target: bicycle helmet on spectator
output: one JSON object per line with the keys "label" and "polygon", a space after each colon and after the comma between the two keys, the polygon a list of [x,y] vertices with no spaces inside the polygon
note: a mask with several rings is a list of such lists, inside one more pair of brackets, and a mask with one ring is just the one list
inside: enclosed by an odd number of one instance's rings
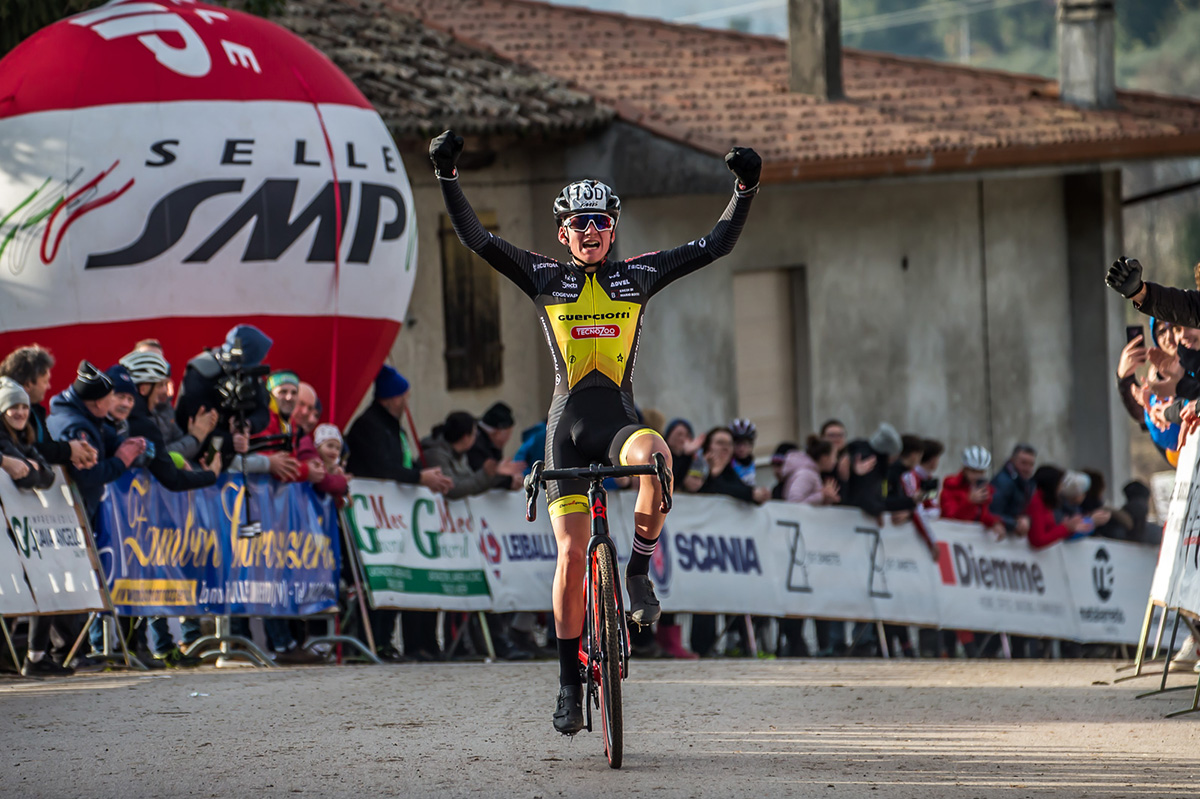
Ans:
{"label": "bicycle helmet on spectator", "polygon": [[169,378],[170,374],[170,367],[162,356],[151,351],[130,352],[118,362],[128,370],[132,379],[135,384],[151,384],[160,382]]}
{"label": "bicycle helmet on spectator", "polygon": [[613,190],[603,183],[589,178],[571,183],[563,189],[554,201],[553,208],[556,221],[560,224],[567,218],[581,213],[597,212],[611,215],[615,220],[619,218],[621,203],[619,198]]}
{"label": "bicycle helmet on spectator", "polygon": [[991,465],[992,458],[989,452],[984,448],[980,446],[970,446],[963,451],[962,460],[963,466],[970,469],[982,471],[988,471]]}
{"label": "bicycle helmet on spectator", "polygon": [[734,440],[755,440],[757,431],[755,424],[749,420],[744,418],[738,418],[731,421],[729,428],[733,435]]}

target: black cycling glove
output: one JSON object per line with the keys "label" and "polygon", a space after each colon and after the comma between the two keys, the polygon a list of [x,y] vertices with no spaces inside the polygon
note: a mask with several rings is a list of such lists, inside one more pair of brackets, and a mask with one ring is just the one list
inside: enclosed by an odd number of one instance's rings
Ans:
{"label": "black cycling glove", "polygon": [[741,188],[746,191],[758,187],[761,173],[762,161],[759,155],[751,148],[733,147],[725,157],[726,164],[737,178]]}
{"label": "black cycling glove", "polygon": [[1134,297],[1143,288],[1142,267],[1136,259],[1128,259],[1123,256],[1115,261],[1106,276],[1106,284],[1127,299]]}
{"label": "black cycling glove", "polygon": [[448,129],[430,142],[429,155],[438,177],[454,177],[456,173],[456,163],[464,148],[464,139]]}

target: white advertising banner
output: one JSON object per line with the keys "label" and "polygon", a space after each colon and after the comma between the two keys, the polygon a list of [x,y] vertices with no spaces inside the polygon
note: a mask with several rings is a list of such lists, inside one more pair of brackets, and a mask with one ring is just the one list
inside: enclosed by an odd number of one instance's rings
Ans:
{"label": "white advertising banner", "polygon": [[[766,509],[726,497],[707,497],[703,499],[677,498],[660,538],[650,573],[664,610],[721,613],[762,613],[779,616],[784,606],[785,578],[790,557],[787,537],[773,529]],[[612,527],[630,527],[622,521],[632,518],[632,501],[621,502],[622,516],[610,513]]]}
{"label": "white advertising banner", "polygon": [[[1059,544],[1037,552],[1020,540],[992,541],[978,525],[939,521],[928,524],[939,556],[936,561],[911,524],[881,526],[854,509],[813,507],[776,502],[757,507],[724,497],[676,496],[649,571],[664,611],[811,617],[885,622],[1109,642],[1136,642],[1155,560],[1152,548],[1097,538]],[[496,492],[444,504],[423,489],[381,481],[353,480],[348,518],[377,607],[548,611],[557,552],[544,504],[535,523],[526,523],[523,493]],[[627,562],[632,534],[633,493],[615,492],[609,494],[609,518],[620,564]],[[443,544],[437,558],[429,558],[434,538]]]}
{"label": "white advertising banner", "polygon": [[1166,506],[1162,542],[1150,592],[1151,601],[1170,607],[1176,606],[1174,594],[1184,549],[1185,526],[1193,524],[1197,512],[1194,482],[1200,449],[1197,437],[1192,436],[1179,454],[1176,478]]}
{"label": "white advertising banner", "polygon": [[1142,615],[1139,609],[1144,606],[1156,557],[1153,548],[1125,542],[1093,538],[1086,538],[1064,545],[1064,562],[1069,587],[1077,613],[1076,622],[1079,627],[1079,639],[1090,641],[1137,641],[1141,631]]}
{"label": "white advertising banner", "polygon": [[492,608],[480,545],[479,526],[465,501],[447,501],[424,488],[401,485],[391,481],[355,479],[350,484],[350,502],[344,512],[363,570],[372,607],[459,610],[485,610]]}
{"label": "white advertising banner", "polygon": [[[939,551],[939,582],[935,585],[942,628],[1018,633],[1035,636],[1078,638],[1078,629],[1063,559],[1070,544],[1057,544],[1041,550],[1033,550],[1023,540],[992,541],[979,526],[949,522],[935,522]],[[1140,600],[1135,615],[1143,607]]]}
{"label": "white advertising banner", "polygon": [[480,543],[486,567],[487,583],[491,588],[492,609],[497,612],[522,611],[541,611],[552,607],[552,583],[557,563],[557,548],[548,514],[541,508],[534,523],[525,522],[525,493],[494,491],[467,501],[479,526]]}
{"label": "white advertising banner", "polygon": [[[10,536],[0,534],[0,616],[14,616],[37,613],[37,607],[27,582],[21,560]],[[6,479],[8,475],[0,475],[0,479]]]}
{"label": "white advertising banner", "polygon": [[45,491],[17,489],[7,474],[0,473],[0,505],[16,546],[16,551],[39,613],[65,613],[105,609],[98,581],[88,553],[84,530],[80,526],[69,487],[60,469],[55,468],[56,482]]}

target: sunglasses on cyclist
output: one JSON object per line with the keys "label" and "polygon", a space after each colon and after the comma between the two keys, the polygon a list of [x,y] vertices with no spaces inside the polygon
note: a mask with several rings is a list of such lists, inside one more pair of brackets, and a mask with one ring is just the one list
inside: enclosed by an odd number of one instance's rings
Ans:
{"label": "sunglasses on cyclist", "polygon": [[578,232],[586,232],[589,225],[594,226],[597,232],[604,232],[612,229],[615,225],[615,219],[607,214],[597,213],[579,214],[564,220],[563,224],[569,229]]}

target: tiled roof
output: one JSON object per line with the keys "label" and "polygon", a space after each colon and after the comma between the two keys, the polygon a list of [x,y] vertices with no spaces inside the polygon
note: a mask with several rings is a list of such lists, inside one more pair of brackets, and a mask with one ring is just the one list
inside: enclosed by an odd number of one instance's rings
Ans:
{"label": "tiled roof", "polygon": [[502,134],[543,138],[603,126],[612,120],[615,112],[599,103],[592,95],[567,87],[566,80],[538,72],[534,67],[505,60],[488,51],[456,41],[450,34],[429,28],[410,15],[398,14],[373,1],[349,4],[333,0],[293,0],[275,21],[306,39],[340,67],[373,104],[397,139],[425,139],[449,127],[466,134]]}
{"label": "tiled roof", "polygon": [[845,101],[831,102],[787,91],[787,42],[778,38],[722,31],[524,0],[382,0],[389,7],[412,14],[460,40],[567,81],[616,109],[619,117],[668,138],[717,155],[735,144],[754,146],[765,157],[764,179],[782,181],[834,179],[1200,154],[1200,102],[1121,91],[1118,109],[1085,111],[1058,102],[1057,85],[1040,77],[996,72],[931,61],[850,50],[844,52]]}

